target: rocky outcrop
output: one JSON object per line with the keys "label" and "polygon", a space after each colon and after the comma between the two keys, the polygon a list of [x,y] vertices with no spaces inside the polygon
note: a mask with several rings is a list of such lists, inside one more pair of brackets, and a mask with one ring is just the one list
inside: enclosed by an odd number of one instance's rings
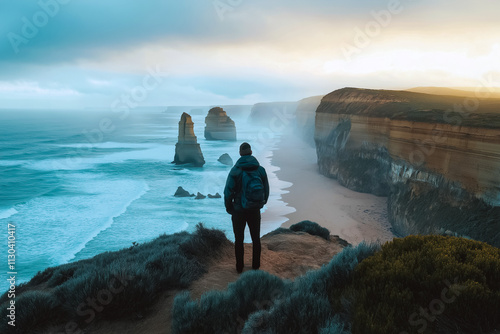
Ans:
{"label": "rocky outcrop", "polygon": [[222,197],[218,192],[214,195],[210,194],[206,195],[209,197],[207,198],[214,199],[222,198]]}
{"label": "rocky outcrop", "polygon": [[206,125],[204,135],[207,140],[223,140],[236,141],[236,128],[234,122],[221,107],[215,107],[210,109],[207,116],[205,120]]}
{"label": "rocky outcrop", "polygon": [[198,167],[204,166],[205,162],[200,146],[197,142],[197,137],[195,136],[193,128],[194,124],[190,115],[186,113],[183,113],[179,122],[179,130],[178,141],[176,145],[174,161],[172,161],[176,164],[186,164],[190,163]]}
{"label": "rocky outcrop", "polygon": [[195,198],[197,200],[201,199],[205,199],[207,197],[204,195],[199,192],[198,192]]}
{"label": "rocky outcrop", "polygon": [[324,97],[316,112],[315,131],[319,170],[322,174],[338,179],[340,183],[352,189],[389,197],[388,206],[389,217],[395,231],[402,235],[413,233],[436,233],[444,229],[500,246],[500,100],[431,95],[400,91],[388,91],[345,88],[331,93]]}
{"label": "rocky outcrop", "polygon": [[180,186],[179,186],[174,195],[176,197],[193,197],[196,195],[192,194],[191,194]]}
{"label": "rocky outcrop", "polygon": [[225,165],[229,166],[233,166],[234,163],[232,159],[229,154],[225,153],[226,154],[221,155],[217,161]]}

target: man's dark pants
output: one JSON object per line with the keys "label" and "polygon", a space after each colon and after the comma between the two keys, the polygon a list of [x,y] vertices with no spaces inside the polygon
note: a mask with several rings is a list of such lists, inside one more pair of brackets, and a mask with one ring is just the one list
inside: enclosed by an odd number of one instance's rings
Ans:
{"label": "man's dark pants", "polygon": [[261,218],[260,209],[253,209],[251,210],[239,210],[233,213],[232,217],[233,229],[235,237],[235,245],[236,267],[239,272],[242,271],[244,264],[244,248],[243,244],[244,238],[244,232],[246,224],[248,224],[252,241],[253,254],[252,259],[252,269],[259,269],[260,265],[261,244],[260,241],[260,228]]}

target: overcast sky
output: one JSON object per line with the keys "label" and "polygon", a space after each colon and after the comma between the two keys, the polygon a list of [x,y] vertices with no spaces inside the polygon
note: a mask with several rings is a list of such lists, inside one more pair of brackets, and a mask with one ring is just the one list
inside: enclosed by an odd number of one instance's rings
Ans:
{"label": "overcast sky", "polygon": [[266,101],[291,101],[314,95],[321,95],[346,86],[373,88],[401,89],[419,86],[461,86],[500,85],[500,1],[486,0],[388,0],[357,0],[349,1],[327,0],[46,0],[35,1],[1,0],[0,8],[0,108],[71,108],[94,107],[108,108],[123,98],[136,105],[185,105],[250,104]]}

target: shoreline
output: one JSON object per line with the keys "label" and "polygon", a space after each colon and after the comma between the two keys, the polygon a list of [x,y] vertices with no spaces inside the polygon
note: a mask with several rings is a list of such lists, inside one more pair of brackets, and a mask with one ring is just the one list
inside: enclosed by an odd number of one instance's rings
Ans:
{"label": "shoreline", "polygon": [[287,219],[280,227],[287,227],[304,220],[310,220],[330,230],[331,234],[336,235],[354,245],[358,244],[363,241],[379,242],[383,243],[396,237],[393,233],[387,217],[387,198],[353,191],[340,185],[336,180],[321,175],[318,171],[316,149],[307,143],[298,135],[287,131],[273,149],[271,161],[272,165],[280,168],[275,172],[280,180],[291,183],[281,196],[282,200],[293,212],[283,215]]}

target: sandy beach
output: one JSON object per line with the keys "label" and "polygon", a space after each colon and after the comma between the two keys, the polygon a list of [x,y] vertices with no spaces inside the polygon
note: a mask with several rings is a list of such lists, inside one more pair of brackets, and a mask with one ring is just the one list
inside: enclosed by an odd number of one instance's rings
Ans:
{"label": "sandy beach", "polygon": [[273,152],[272,164],[280,168],[276,173],[279,178],[292,184],[282,196],[283,201],[287,203],[289,207],[293,207],[295,211],[285,216],[289,219],[281,227],[286,227],[304,220],[313,221],[329,229],[332,234],[337,235],[353,244],[357,244],[364,240],[385,242],[391,240],[394,236],[387,218],[387,198],[356,192],[341,186],[336,180],[323,176],[318,172],[316,150],[304,141],[296,134],[288,133],[283,135],[281,141]]}

